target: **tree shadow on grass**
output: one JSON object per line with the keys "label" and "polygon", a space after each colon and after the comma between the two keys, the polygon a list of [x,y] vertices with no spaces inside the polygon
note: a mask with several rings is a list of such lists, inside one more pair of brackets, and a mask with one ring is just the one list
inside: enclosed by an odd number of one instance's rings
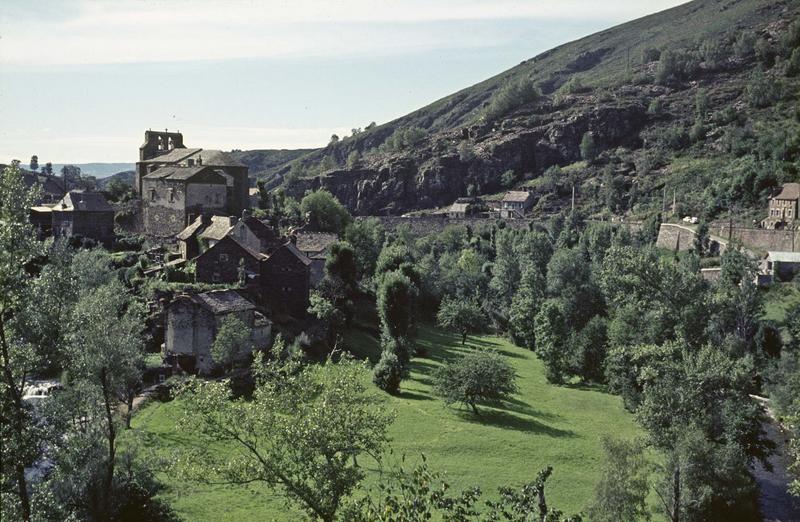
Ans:
{"label": "tree shadow on grass", "polygon": [[565,388],[573,389],[583,391],[593,391],[602,393],[609,394],[608,386],[604,384],[587,382],[581,382],[577,383],[568,383],[561,385]]}
{"label": "tree shadow on grass", "polygon": [[415,392],[416,391],[401,390],[397,397],[402,399],[406,399],[420,401],[430,401],[434,399],[431,396],[427,394]]}
{"label": "tree shadow on grass", "polygon": [[485,407],[478,407],[479,414],[477,415],[470,411],[461,410],[457,413],[460,418],[466,422],[491,426],[558,438],[562,438],[575,437],[576,435],[573,431],[556,428],[548,425],[528,416],[523,416],[509,413],[501,410],[489,408]]}
{"label": "tree shadow on grass", "polygon": [[562,418],[562,416],[551,412],[543,412],[532,407],[526,402],[513,398],[506,400],[503,405],[504,409],[514,412],[521,415],[525,415],[541,419],[552,420],[556,420]]}

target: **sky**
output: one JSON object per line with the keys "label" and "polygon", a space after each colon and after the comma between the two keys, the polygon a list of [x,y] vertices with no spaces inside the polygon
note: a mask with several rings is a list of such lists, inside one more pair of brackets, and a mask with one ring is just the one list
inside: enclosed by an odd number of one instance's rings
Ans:
{"label": "sky", "polygon": [[685,0],[218,0],[3,0],[0,4],[0,164],[16,157],[24,162],[37,153],[40,163],[135,162],[146,128],[181,130],[186,146],[222,149],[306,148],[324,146],[332,134],[347,135],[352,128],[384,123],[507,69],[550,48],[618,24],[680,4]]}

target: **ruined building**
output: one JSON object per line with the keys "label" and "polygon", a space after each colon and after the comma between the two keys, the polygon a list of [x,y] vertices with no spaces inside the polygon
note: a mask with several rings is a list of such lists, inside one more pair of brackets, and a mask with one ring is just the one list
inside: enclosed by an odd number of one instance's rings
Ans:
{"label": "ruined building", "polygon": [[188,148],[184,145],[182,134],[177,132],[145,131],[145,143],[139,148],[139,161],[136,166],[135,188],[139,192],[142,202],[145,233],[164,237],[177,234],[202,214],[227,214],[238,216],[249,206],[249,189],[248,168],[221,151],[197,148]]}

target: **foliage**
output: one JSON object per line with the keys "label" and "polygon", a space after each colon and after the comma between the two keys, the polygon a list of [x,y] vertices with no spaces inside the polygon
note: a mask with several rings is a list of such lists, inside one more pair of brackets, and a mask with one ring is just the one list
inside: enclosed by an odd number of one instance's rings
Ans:
{"label": "foliage", "polygon": [[535,324],[536,352],[545,366],[547,381],[558,384],[563,383],[569,372],[570,362],[566,344],[568,335],[567,328],[562,310],[557,302],[549,301],[542,305],[535,318]]}
{"label": "foliage", "polygon": [[235,362],[242,359],[246,354],[252,351],[252,347],[250,337],[250,330],[239,317],[234,314],[228,314],[224,318],[211,347],[211,354],[214,362],[224,367],[232,369]]}
{"label": "foliage", "polygon": [[408,277],[397,271],[386,274],[381,281],[378,291],[377,299],[378,313],[381,320],[383,331],[393,338],[407,338],[411,336],[414,324],[414,303],[418,293],[417,289]]}
{"label": "foliage", "polygon": [[597,147],[595,143],[594,138],[591,132],[586,132],[583,136],[580,143],[580,151],[582,159],[583,159],[591,163],[596,159],[598,152]]}
{"label": "foliage", "polygon": [[354,221],[346,228],[344,236],[345,240],[352,245],[355,254],[359,277],[363,279],[371,277],[374,274],[378,258],[385,240],[385,231],[380,221],[374,217],[363,219],[359,219]]}
{"label": "foliage", "polygon": [[[322,366],[301,366],[294,361],[257,357],[253,369],[257,384],[252,401],[231,398],[226,383],[192,381],[180,394],[186,405],[183,425],[201,438],[205,444],[183,454],[177,462],[178,470],[194,481],[213,484],[261,484],[299,505],[311,516],[326,521],[332,521],[344,500],[351,495],[364,476],[365,470],[357,465],[356,458],[364,454],[379,460],[387,442],[386,431],[393,417],[385,412],[376,397],[366,391],[361,379],[362,365],[344,357],[337,364],[329,360]],[[236,455],[222,456],[211,449],[219,443],[231,444],[239,449]]]}
{"label": "foliage", "polygon": [[437,323],[444,328],[453,330],[461,334],[462,338],[462,346],[466,341],[467,336],[470,332],[479,331],[484,320],[485,314],[476,300],[452,299],[446,296],[440,304],[437,316]]}
{"label": "foliage", "polygon": [[352,219],[346,208],[329,192],[325,190],[318,190],[307,195],[301,200],[300,209],[309,224],[313,229],[326,232],[342,233]]}
{"label": "foliage", "polygon": [[428,133],[425,129],[417,126],[411,126],[409,127],[399,127],[380,145],[380,150],[384,152],[397,152],[410,149],[419,144],[422,140],[426,138]]}
{"label": "foliage", "polygon": [[512,366],[506,362],[502,356],[494,352],[475,352],[463,356],[452,362],[448,363],[435,374],[435,392],[442,397],[447,405],[460,403],[471,408],[475,414],[479,414],[477,404],[497,404],[509,399],[517,390],[515,382],[516,374]]}
{"label": "foliage", "polygon": [[772,76],[766,75],[760,71],[756,71],[751,75],[750,80],[745,89],[745,95],[752,108],[762,108],[770,106],[782,96],[782,86],[778,80]]}
{"label": "foliage", "polygon": [[473,147],[471,143],[465,140],[459,143],[457,150],[459,156],[459,160],[464,163],[468,163],[472,161],[475,157],[475,152]]}
{"label": "foliage", "polygon": [[409,375],[405,366],[399,357],[390,349],[384,349],[378,362],[373,369],[373,382],[381,389],[391,394],[398,394],[401,380]]}
{"label": "foliage", "polygon": [[646,498],[650,488],[648,480],[648,471],[642,443],[635,441],[616,440],[607,437],[601,442],[606,456],[600,480],[596,487],[594,501],[588,512],[591,520],[599,522],[634,522],[651,519],[647,505]]}
{"label": "foliage", "polygon": [[493,121],[524,105],[532,102],[539,98],[541,94],[532,79],[523,77],[505,83],[495,91],[482,113],[482,118],[487,121]]}

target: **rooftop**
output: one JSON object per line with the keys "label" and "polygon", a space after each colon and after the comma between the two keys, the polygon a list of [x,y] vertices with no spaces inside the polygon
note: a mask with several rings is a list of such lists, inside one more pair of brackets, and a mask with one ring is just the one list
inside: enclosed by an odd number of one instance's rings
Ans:
{"label": "rooftop", "polygon": [[177,235],[177,239],[185,241],[191,237],[201,229],[203,225],[203,221],[202,216],[198,216],[195,220],[182,231]]}
{"label": "rooftop", "polygon": [[782,186],[782,191],[773,199],[791,200],[795,200],[800,199],[800,183],[787,183]]}
{"label": "rooftop", "polygon": [[531,197],[530,193],[526,191],[509,191],[503,197],[502,201],[507,202],[523,202],[527,201],[529,197]]}
{"label": "rooftop", "polygon": [[53,207],[53,210],[60,211],[75,211],[98,212],[113,212],[113,209],[102,194],[98,192],[70,191]]}
{"label": "rooftop", "polygon": [[238,167],[244,167],[245,165],[237,161],[228,153],[220,150],[196,148],[176,148],[168,152],[142,162],[146,164],[175,164],[187,162],[191,159],[196,162],[201,162],[203,166],[212,166],[225,167],[229,166]]}
{"label": "rooftop", "polygon": [[194,299],[197,303],[215,314],[222,313],[237,312],[255,309],[255,305],[234,290],[216,290],[195,295]]}
{"label": "rooftop", "polygon": [[227,216],[218,216],[216,215],[211,217],[211,224],[198,236],[203,239],[220,240],[225,237],[236,223],[236,218]]}
{"label": "rooftop", "polygon": [[218,183],[225,183],[225,177],[221,174],[217,173],[212,167],[207,165],[189,167],[187,166],[175,165],[173,166],[164,166],[144,176],[144,179],[167,179],[181,181],[185,181],[202,172],[208,170],[213,171],[215,175],[219,176]]}

